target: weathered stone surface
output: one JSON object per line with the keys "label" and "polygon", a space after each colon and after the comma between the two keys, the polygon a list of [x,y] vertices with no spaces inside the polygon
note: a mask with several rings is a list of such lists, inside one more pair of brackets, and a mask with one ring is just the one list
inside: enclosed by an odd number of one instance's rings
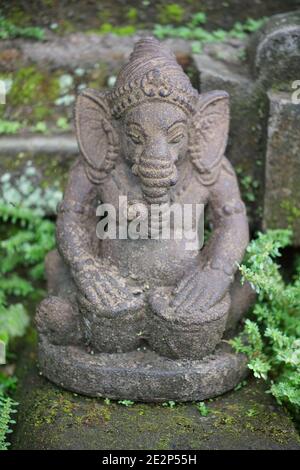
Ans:
{"label": "weathered stone surface", "polygon": [[[75,108],[75,128],[81,155],[71,172],[64,198],[58,209],[57,240],[62,263],[57,265],[57,252],[47,264],[49,284],[57,286],[37,309],[37,326],[39,334],[39,358],[41,370],[47,377],[71,390],[94,396],[124,397],[152,401],[170,399],[201,399],[219,394],[235,386],[245,373],[245,359],[219,348],[235,300],[232,289],[238,264],[242,259],[249,240],[248,222],[233,168],[224,156],[229,126],[228,94],[222,90],[199,94],[177,62],[174,54],[151,36],[137,42],[128,62],[121,68],[113,88],[105,92],[88,88],[79,95]],[[102,234],[94,212],[100,201],[109,204],[119,216],[108,221],[109,229]],[[200,213],[195,213],[196,206],[209,210],[213,234],[201,251]],[[194,214],[190,213],[188,235],[186,210],[187,204],[194,206]],[[171,218],[171,212],[179,213],[181,220]],[[190,246],[191,228],[196,242]],[[145,226],[132,232],[134,224]],[[171,232],[166,237],[164,228]],[[159,207],[160,214],[153,213]],[[136,351],[145,346],[145,351]]]}
{"label": "weathered stone surface", "polygon": [[275,92],[270,91],[268,95],[270,102],[270,113],[268,131],[268,144],[266,158],[266,183],[264,205],[264,224],[265,228],[273,228],[292,227],[294,231],[294,243],[300,245],[300,159],[299,155],[300,143],[299,123],[300,121],[300,104],[292,104],[291,93]]}
{"label": "weathered stone surface", "polygon": [[17,399],[20,403],[16,430],[13,436],[13,449],[31,449],[38,450],[54,449],[113,450],[134,449],[151,450],[198,449],[203,450],[232,449],[283,449],[300,449],[300,440],[290,419],[284,411],[276,405],[271,396],[265,393],[265,388],[251,380],[248,385],[235,392],[231,392],[207,403],[210,413],[207,417],[202,417],[194,403],[178,404],[173,408],[162,405],[137,403],[129,407],[114,402],[108,403],[101,399],[84,398],[56,387],[39,375],[34,365],[36,358],[32,351],[29,356],[25,354],[19,370],[21,376]]}
{"label": "weathered stone surface", "polygon": [[[134,35],[122,37],[122,41],[118,36],[111,34],[107,35],[76,33],[71,34],[63,37],[55,36],[45,42],[34,42],[27,40],[16,40],[2,41],[0,44],[0,63],[4,69],[13,70],[17,67],[33,64],[54,69],[61,68],[66,69],[70,69],[94,66],[97,63],[106,65],[110,74],[116,73],[119,68],[123,65],[128,58],[135,42],[150,33],[141,31]],[[173,50],[179,58],[190,54],[191,50],[191,43],[185,40],[178,38],[176,39],[165,39],[165,44]],[[8,55],[8,51],[16,51],[18,61],[1,61],[1,57]]]}
{"label": "weathered stone surface", "polygon": [[107,354],[107,353],[90,354],[83,349],[75,346],[62,346],[49,344],[45,339],[39,342],[39,363],[42,370],[50,380],[64,388],[90,396],[106,397],[116,399],[128,399],[149,402],[162,402],[168,400],[182,401],[201,400],[219,395],[231,389],[247,376],[246,358],[233,352],[228,348],[220,346],[215,353],[200,360],[193,360],[183,359],[173,360],[159,355],[148,349],[142,347],[135,351],[124,353]]}
{"label": "weathered stone surface", "polygon": [[261,29],[250,38],[248,54],[253,75],[263,83],[264,87],[269,87],[273,85],[280,86],[289,85],[293,81],[299,79],[300,65],[300,10],[297,11],[271,17]]}
{"label": "weathered stone surface", "polygon": [[74,135],[65,135],[43,136],[32,135],[25,137],[16,136],[12,137],[0,137],[0,154],[7,155],[11,155],[15,156],[21,153],[27,153],[32,155],[32,156],[40,154],[52,155],[56,156],[61,153],[67,156],[72,155],[78,156],[79,152],[78,145]]}
{"label": "weathered stone surface", "polygon": [[247,206],[252,229],[259,226],[263,201],[264,171],[263,167],[265,146],[265,130],[268,110],[265,92],[259,84],[252,81],[248,75],[246,65],[237,59],[236,47],[228,45],[218,46],[217,59],[215,50],[209,50],[210,54],[194,55],[194,62],[199,73],[200,89],[202,93],[216,89],[224,89],[230,96],[230,124],[229,139],[226,154],[237,170],[239,177],[242,194]]}

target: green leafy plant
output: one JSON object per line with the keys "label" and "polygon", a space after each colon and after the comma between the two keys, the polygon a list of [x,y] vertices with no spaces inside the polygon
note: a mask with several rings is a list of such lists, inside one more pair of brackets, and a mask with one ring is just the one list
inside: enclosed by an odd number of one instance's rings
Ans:
{"label": "green leafy plant", "polygon": [[176,402],[171,400],[167,402],[163,402],[162,405],[164,407],[168,407],[172,409],[175,408],[176,404]]}
{"label": "green leafy plant", "polygon": [[42,121],[38,121],[33,128],[33,131],[40,133],[45,134],[48,132],[48,128],[46,122]]}
{"label": "green leafy plant", "polygon": [[133,405],[134,405],[134,401],[130,400],[126,400],[127,399],[123,400],[119,400],[118,403],[119,404],[120,404],[124,406],[129,407]]}
{"label": "green leafy plant", "polygon": [[245,175],[243,176],[240,169],[238,169],[237,174],[239,175],[240,179],[241,188],[244,199],[248,202],[255,202],[258,188],[259,188],[259,181],[255,180],[250,176],[252,175]]}
{"label": "green leafy plant", "polygon": [[197,408],[201,416],[205,417],[209,415],[211,412],[211,410],[206,406],[205,402],[201,402],[197,403]]}
{"label": "green leafy plant", "polygon": [[32,27],[34,26],[24,27],[18,26],[13,23],[9,20],[4,17],[5,16],[0,15],[0,39],[11,39],[20,37],[33,39],[38,40],[44,40],[44,30],[39,27]]}
{"label": "green leafy plant", "polygon": [[192,18],[189,24],[189,27],[194,28],[192,27],[196,27],[202,24],[205,24],[207,20],[206,14],[203,12],[199,12],[192,15]]}
{"label": "green leafy plant", "polygon": [[181,5],[174,3],[170,3],[172,4],[166,4],[160,5],[159,9],[158,18],[160,22],[161,23],[165,24],[172,23],[179,23],[183,20],[184,14],[184,9]]}
{"label": "green leafy plant", "polygon": [[254,408],[251,408],[246,411],[246,416],[249,417],[254,417],[258,415],[259,414],[258,410]]}
{"label": "green leafy plant", "polygon": [[135,25],[115,26],[109,23],[103,23],[99,29],[99,30],[92,31],[101,34],[107,34],[111,33],[120,36],[128,36],[132,35],[136,32],[136,28]]}
{"label": "green leafy plant", "polygon": [[243,332],[230,342],[236,351],[247,354],[249,360],[248,367],[252,370],[255,377],[268,381],[270,385],[270,391],[280,404],[285,404],[298,416],[300,408],[300,260],[298,259],[295,268],[295,273],[290,283],[284,280],[280,267],[274,260],[280,256],[280,250],[290,245],[292,237],[292,230],[270,230],[265,233],[259,233],[257,238],[251,242],[247,250],[246,257],[240,269],[244,280],[248,280],[257,293],[257,302],[254,307],[250,318],[246,320]]}
{"label": "green leafy plant", "polygon": [[70,124],[67,119],[68,118],[62,117],[60,117],[56,122],[56,126],[60,129],[65,131],[70,129]]}
{"label": "green leafy plant", "polygon": [[7,440],[7,435],[12,432],[11,425],[15,424],[15,420],[11,418],[13,414],[17,412],[16,407],[19,404],[7,396],[0,395],[0,451],[7,450],[10,444]]}
{"label": "green leafy plant", "polygon": [[22,127],[22,123],[21,123],[17,121],[12,121],[8,120],[0,119],[0,135],[5,134],[16,134]]}
{"label": "green leafy plant", "polygon": [[[41,213],[33,209],[16,206],[0,200],[0,217],[5,227],[5,234],[0,243],[1,264],[0,269],[0,339],[7,347],[14,338],[23,336],[29,323],[29,317],[22,301],[37,294],[38,290],[35,286],[35,282],[43,277],[44,269],[44,261],[46,253],[54,247],[54,224],[41,216]],[[15,387],[16,378],[0,373],[0,450],[6,450],[9,445],[6,440],[7,436],[11,431],[11,426],[14,422],[10,415],[16,412],[16,404],[8,394]],[[19,302],[13,303],[16,298]]]}
{"label": "green leafy plant", "polygon": [[138,9],[134,7],[130,7],[126,14],[126,17],[130,22],[135,23],[138,19]]}
{"label": "green leafy plant", "polygon": [[185,26],[163,25],[159,24],[155,25],[153,33],[157,38],[162,39],[169,37],[178,38],[184,38],[182,39],[197,41],[197,43],[193,42],[192,49],[194,53],[201,53],[201,45],[210,42],[219,42],[231,38],[235,38],[242,39],[246,38],[248,34],[253,32],[260,28],[265,21],[265,17],[259,20],[247,19],[245,23],[241,23],[239,22],[235,23],[232,29],[228,31],[220,29],[209,31],[200,26],[206,22],[206,14],[200,12],[193,15],[190,22]]}
{"label": "green leafy plant", "polygon": [[[1,241],[0,246],[2,257],[2,263],[0,269],[0,287],[4,293],[25,297],[32,292],[31,280],[41,279],[43,275],[44,261],[45,255],[54,247],[54,224],[50,221],[41,217],[35,213],[34,209],[24,208],[7,205],[0,201],[0,218],[5,222],[10,222],[13,226],[9,238]],[[20,276],[12,271],[22,267],[26,269],[26,278]]]}

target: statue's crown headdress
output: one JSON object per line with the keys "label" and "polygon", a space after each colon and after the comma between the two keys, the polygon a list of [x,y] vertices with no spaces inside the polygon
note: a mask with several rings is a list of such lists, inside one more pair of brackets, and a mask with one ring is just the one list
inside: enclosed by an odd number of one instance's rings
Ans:
{"label": "statue's crown headdress", "polygon": [[180,107],[187,113],[194,113],[198,95],[197,91],[193,88],[189,80],[176,60],[175,55],[161,45],[156,39],[150,37],[141,40],[136,43],[133,53],[130,55],[129,62],[123,66],[119,74],[115,86],[108,96],[112,106],[112,114],[117,120],[127,110],[147,100],[161,100],[169,102]]}

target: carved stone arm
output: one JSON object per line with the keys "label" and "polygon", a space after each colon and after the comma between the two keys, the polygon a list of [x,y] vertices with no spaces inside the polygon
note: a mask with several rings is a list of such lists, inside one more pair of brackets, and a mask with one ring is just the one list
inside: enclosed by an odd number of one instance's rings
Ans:
{"label": "carved stone arm", "polygon": [[57,231],[56,235],[57,237],[58,249],[66,263],[68,264],[72,271],[79,271],[82,265],[93,260],[95,255],[93,251],[92,236],[95,231],[92,226],[94,217],[96,222],[94,204],[97,199],[97,187],[91,183],[87,177],[82,164],[78,161],[72,169],[62,203],[58,206]]}
{"label": "carved stone arm", "polygon": [[237,268],[237,263],[241,262],[243,258],[245,250],[249,242],[249,230],[245,206],[241,199],[240,193],[237,180],[235,173],[227,159],[224,158],[222,168],[218,179],[211,188],[209,203],[209,212],[212,224],[212,234],[205,248],[203,249],[202,254],[207,265],[214,269],[222,271],[227,275],[232,278]]}

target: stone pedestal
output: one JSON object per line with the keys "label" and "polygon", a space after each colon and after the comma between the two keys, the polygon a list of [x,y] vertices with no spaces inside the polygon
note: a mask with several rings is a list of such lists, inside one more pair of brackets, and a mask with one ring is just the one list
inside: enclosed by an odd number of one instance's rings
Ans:
{"label": "stone pedestal", "polygon": [[231,389],[247,376],[246,358],[231,351],[226,345],[218,347],[214,354],[208,356],[201,360],[179,359],[175,360],[160,356],[154,352],[145,348],[125,353],[100,353],[92,355],[82,348],[73,346],[62,346],[52,345],[44,339],[39,342],[39,364],[49,379],[61,387],[90,396],[126,399],[155,402],[162,402],[166,400],[186,401],[191,400],[201,400],[219,395]]}
{"label": "stone pedestal", "polygon": [[280,450],[294,449],[300,450],[300,441],[290,418],[275,402],[262,385],[250,380],[246,386],[205,403],[211,412],[206,417],[200,415],[195,402],[183,404],[177,403],[152,404],[136,403],[129,406],[127,402],[120,403],[94,398],[87,398],[58,388],[39,375],[35,365],[37,355],[32,351],[29,355],[24,354],[23,363],[19,370],[20,375],[19,390],[17,398],[20,403],[17,428],[13,436],[13,449],[26,449],[41,450],[51,449],[116,450],[132,449],[153,450],[180,450],[194,449],[207,450],[230,449],[275,449]]}

